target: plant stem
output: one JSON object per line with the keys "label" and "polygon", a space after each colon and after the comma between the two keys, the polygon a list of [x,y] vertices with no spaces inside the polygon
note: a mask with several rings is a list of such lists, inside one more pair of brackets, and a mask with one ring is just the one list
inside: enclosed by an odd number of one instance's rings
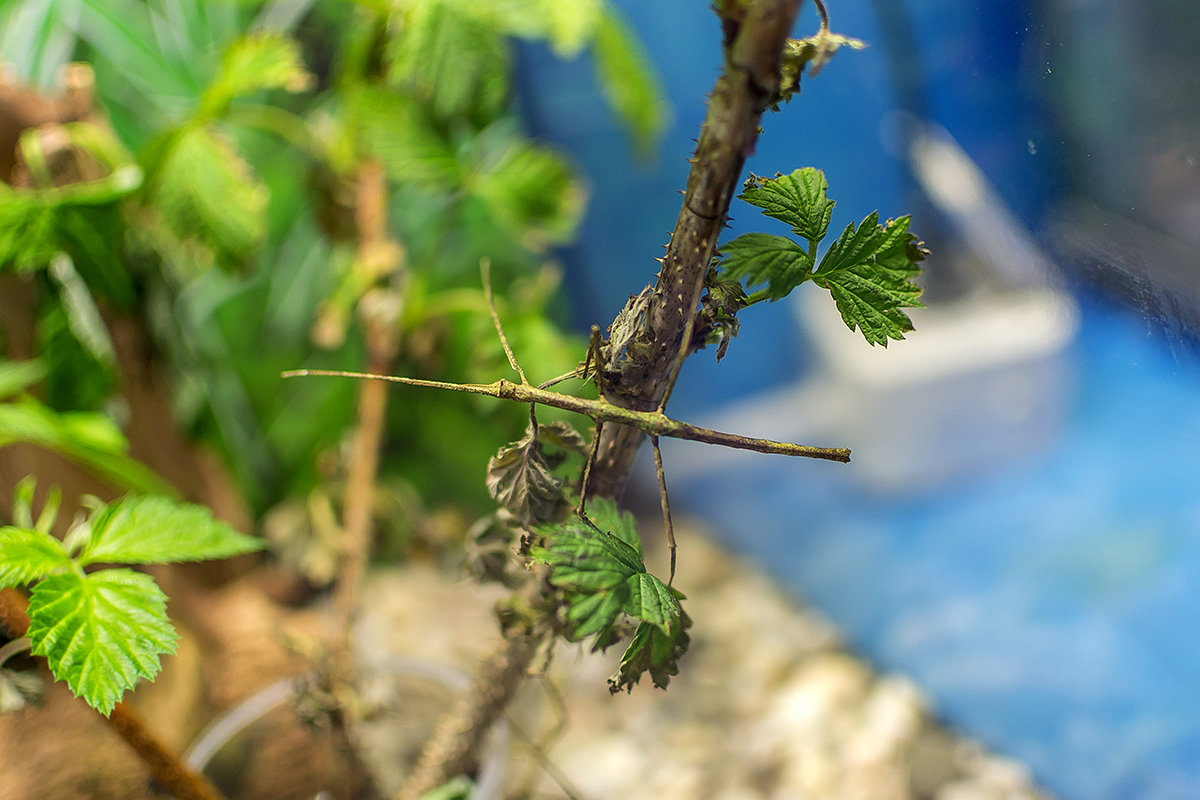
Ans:
{"label": "plant stem", "polygon": [[[604,364],[605,375],[619,375],[614,395],[632,408],[646,411],[657,408],[670,381],[678,350],[691,347],[691,342],[682,340],[683,331],[691,329],[707,272],[740,180],[746,157],[753,152],[762,114],[779,87],[781,56],[802,0],[759,0],[744,5],[744,18],[737,19],[731,14],[723,18],[725,66],[713,89],[692,164],[683,201],[647,312],[650,336],[656,348],[644,364]],[[608,426],[601,441],[592,487],[596,495],[617,497],[628,476],[645,432],[625,426]]]}
{"label": "plant stem", "polygon": [[476,766],[480,747],[494,722],[503,712],[520,682],[527,676],[529,666],[543,637],[522,630],[508,632],[502,646],[478,667],[468,690],[461,693],[451,711],[443,716],[423,752],[410,778],[406,780],[395,800],[417,800],[439,786],[459,775],[468,773]]}
{"label": "plant stem", "polygon": [[[355,672],[352,631],[361,603],[361,588],[370,554],[373,500],[386,416],[386,386],[372,382],[363,382],[359,396],[356,423],[352,436],[341,530],[341,559],[332,599],[332,633],[329,688],[335,700],[332,716],[334,732],[358,779],[366,782],[368,773],[358,757],[348,730],[356,704],[351,695]],[[361,163],[357,174],[355,216],[357,233],[356,268],[367,272],[373,284],[392,276],[402,263],[400,251],[387,232],[387,184],[382,165],[373,158]],[[360,300],[358,309],[364,325],[368,370],[389,371],[398,351],[397,312],[394,289],[383,287],[368,290]]]}
{"label": "plant stem", "polygon": [[[332,600],[335,631],[334,663],[336,677],[349,677],[351,670],[351,628],[359,606],[361,585],[370,549],[371,510],[386,412],[386,389],[380,385],[367,382],[361,385],[356,424],[352,439],[344,505],[341,562]],[[379,274],[389,272],[397,266],[399,260],[394,249],[387,247],[386,213],[387,191],[384,172],[378,161],[368,159],[358,170],[356,216],[359,267]],[[369,369],[387,371],[395,358],[397,346],[393,314],[372,314],[365,296],[359,308],[364,318]],[[387,264],[371,263],[381,258],[387,258]]]}
{"label": "plant stem", "polygon": [[[117,703],[109,717],[102,717],[135,752],[152,776],[157,780],[178,800],[224,800],[223,796],[200,774],[191,769],[150,730],[138,714],[127,703]],[[15,636],[25,636],[29,626],[26,600],[17,590],[11,589],[0,590],[0,621]]]}
{"label": "plant stem", "polygon": [[850,461],[850,451],[845,448],[828,448],[774,441],[718,431],[669,418],[661,411],[640,411],[619,406],[604,399],[581,398],[501,379],[489,384],[455,383],[376,374],[327,370],[296,370],[283,373],[283,377],[332,376],[383,381],[422,387],[456,391],[499,398],[522,403],[537,403],[581,414],[598,422],[615,423],[633,428],[647,435],[669,437],[764,453],[846,462]]}

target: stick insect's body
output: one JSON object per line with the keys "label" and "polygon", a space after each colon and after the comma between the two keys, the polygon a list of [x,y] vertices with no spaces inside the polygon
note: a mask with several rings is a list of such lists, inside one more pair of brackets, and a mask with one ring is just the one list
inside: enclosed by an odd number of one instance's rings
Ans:
{"label": "stick insect's body", "polygon": [[[642,411],[625,408],[606,400],[601,363],[602,338],[598,327],[593,325],[588,355],[576,370],[534,387],[529,383],[510,346],[499,319],[491,289],[487,260],[481,264],[484,287],[493,321],[510,365],[520,378],[519,384],[503,379],[488,384],[456,383],[368,373],[312,369],[293,370],[283,373],[283,377],[331,376],[378,380],[420,387],[449,390],[487,396],[529,404],[531,423],[536,431],[536,406],[540,404],[580,414],[595,421],[591,452],[584,466],[579,493],[578,515],[590,523],[585,512],[590,477],[604,423],[612,423],[637,428],[648,435],[652,445],[670,557],[670,585],[675,572],[677,550],[670,513],[659,441],[664,436],[759,452],[846,462],[850,461],[850,450],[843,448],[826,448],[741,436],[698,426],[672,419],[666,415],[664,409],[687,351],[686,343],[690,341],[694,315],[689,319],[662,398],[655,411]],[[547,388],[569,378],[594,379],[600,397],[594,400],[553,391]]]}

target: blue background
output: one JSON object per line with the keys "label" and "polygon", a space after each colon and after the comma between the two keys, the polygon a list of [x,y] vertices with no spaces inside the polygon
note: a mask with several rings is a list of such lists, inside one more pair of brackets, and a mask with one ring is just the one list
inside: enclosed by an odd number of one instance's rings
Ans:
{"label": "blue background", "polygon": [[[915,677],[948,720],[996,749],[1027,760],[1043,783],[1068,800],[1170,800],[1200,797],[1200,689],[1196,684],[1199,544],[1200,378],[1184,344],[1153,319],[1077,283],[1081,326],[1063,361],[1070,377],[1063,421],[1056,433],[1024,457],[901,494],[873,492],[849,468],[755,456],[672,483],[674,506],[703,515],[733,548],[746,553],[838,623],[853,646],[882,667]],[[781,112],[764,118],[765,132],[747,168],[761,175],[812,165],[824,169],[836,207],[832,231],[878,208],[881,218],[914,213],[913,227],[934,245],[928,276],[936,283],[940,255],[958,246],[895,155],[896,111],[943,125],[974,160],[1021,223],[1037,232],[1054,202],[1076,189],[1064,162],[1079,158],[1056,125],[1051,89],[1059,47],[1041,23],[1045,9],[1019,0],[838,1],[831,6],[833,30],[867,40],[868,50],[842,53]],[[710,10],[691,0],[622,3],[664,77],[674,120],[654,164],[633,162],[627,138],[598,95],[587,59],[564,64],[542,49],[528,48],[522,54],[523,104],[538,134],[567,147],[591,182],[591,202],[579,245],[563,255],[579,327],[609,320],[651,277],[676,215],[705,95],[719,67],[719,26]],[[815,358],[787,302],[745,312],[742,332],[719,367],[705,352],[689,360],[671,405],[675,416],[716,419],[723,404],[814,379]],[[735,200],[730,237],[749,230],[775,230],[755,210]],[[796,29],[799,36],[815,31],[818,21],[807,4]],[[1100,10],[1092,18],[1102,27],[1120,15]],[[666,450],[668,477],[682,450]]]}

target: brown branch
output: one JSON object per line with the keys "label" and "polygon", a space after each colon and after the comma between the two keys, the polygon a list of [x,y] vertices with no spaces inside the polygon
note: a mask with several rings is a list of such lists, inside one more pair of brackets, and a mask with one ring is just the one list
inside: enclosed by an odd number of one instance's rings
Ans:
{"label": "brown branch", "polygon": [[[161,783],[178,800],[224,800],[223,795],[203,776],[189,767],[153,733],[141,718],[127,703],[117,703],[108,717],[102,717],[119,736],[131,747],[153,777]],[[16,589],[0,589],[0,622],[15,636],[26,636],[30,622],[27,612],[27,601]]]}
{"label": "brown branch", "polygon": [[[350,696],[355,670],[352,631],[361,603],[361,591],[371,548],[372,512],[381,445],[385,431],[387,394],[385,385],[367,381],[360,385],[356,424],[352,435],[341,531],[341,559],[332,599],[329,686],[336,705],[331,710],[334,733],[359,782],[368,782],[367,771],[359,759],[348,731],[355,706]],[[389,237],[387,226],[387,188],[385,171],[377,160],[367,159],[359,167],[356,186],[355,222],[357,231],[356,266],[374,284],[390,279],[402,263],[401,250]],[[358,309],[363,322],[369,369],[389,372],[399,348],[393,288],[388,287],[370,288],[360,299]]]}
{"label": "brown branch", "polygon": [[[681,340],[684,331],[691,329],[707,273],[746,159],[754,150],[761,116],[779,87],[781,54],[798,12],[800,0],[759,0],[748,5],[743,19],[724,18],[726,40],[724,69],[715,84],[692,163],[684,198],[647,313],[650,336],[655,345],[652,357],[638,365],[611,363],[604,365],[606,375],[620,376],[610,396],[635,409],[652,410],[661,402],[678,350],[691,344]],[[627,478],[644,433],[626,426],[606,426],[591,484],[595,495],[617,497]]]}
{"label": "brown branch", "polygon": [[[369,381],[361,383],[356,426],[352,438],[343,516],[342,559],[333,597],[333,613],[336,635],[334,650],[335,675],[342,679],[350,674],[351,653],[350,631],[360,603],[360,589],[370,550],[371,514],[386,413],[386,386]],[[387,190],[385,175],[379,161],[369,160],[361,165],[358,176],[356,211],[359,268],[385,275],[399,265],[398,251],[389,240],[386,225]],[[372,371],[389,371],[398,350],[394,315],[371,312],[371,289],[359,305],[365,322],[368,365]]]}
{"label": "brown branch", "polygon": [[517,687],[527,675],[530,664],[543,637],[523,631],[510,631],[502,644],[477,670],[468,689],[460,694],[453,708],[440,721],[411,775],[398,795],[396,800],[418,800],[430,791],[459,775],[471,772],[477,765],[478,751],[493,723],[504,711]]}

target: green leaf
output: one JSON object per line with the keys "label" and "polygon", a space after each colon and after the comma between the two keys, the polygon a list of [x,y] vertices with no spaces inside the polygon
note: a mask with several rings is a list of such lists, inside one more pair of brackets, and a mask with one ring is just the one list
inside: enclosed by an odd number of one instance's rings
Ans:
{"label": "green leaf", "polygon": [[886,345],[889,339],[902,340],[904,333],[913,330],[912,322],[902,309],[922,307],[920,300],[921,288],[911,281],[919,272],[918,263],[927,255],[916,236],[908,232],[910,218],[905,216],[880,226],[877,213],[871,213],[857,228],[852,222],[825,255],[812,277],[815,283],[830,291],[845,323],[852,330],[858,329],[869,343]]}
{"label": "green leaf", "polygon": [[594,498],[588,503],[587,512],[594,525],[601,530],[612,534],[634,550],[639,560],[643,558],[643,549],[640,537],[637,531],[635,517],[627,511],[621,511],[616,502],[609,498]]}
{"label": "green leaf", "polygon": [[387,76],[393,84],[402,87],[428,105],[438,118],[470,117],[486,124],[500,113],[508,99],[509,50],[502,34],[488,17],[486,7],[481,4],[431,0],[402,7],[391,28],[395,33],[389,38],[387,52]]}
{"label": "green leaf", "polygon": [[722,259],[720,269],[723,278],[745,280],[747,289],[765,285],[761,298],[751,297],[749,302],[764,298],[773,301],[786,297],[793,289],[809,277],[813,264],[809,253],[789,238],[765,233],[747,233],[721,246]]}
{"label": "green leaf", "polygon": [[42,0],[11,0],[0,4],[0,50],[4,55],[6,64],[15,78],[19,76],[23,83],[44,88],[53,85],[56,71],[68,61],[76,45],[76,35],[67,19],[56,7],[62,3],[47,3]]}
{"label": "green leaf", "polygon": [[179,502],[158,496],[130,496],[112,503],[93,517],[89,539],[78,559],[80,565],[99,563],[145,564],[182,562],[224,558],[258,550],[264,546],[260,540],[237,532],[225,523],[213,518],[210,510],[203,506]]}
{"label": "green leaf", "polygon": [[581,218],[586,194],[566,160],[553,150],[539,146],[513,133],[507,125],[500,123],[481,134],[480,153],[474,165],[475,176],[471,183],[472,193],[484,201],[493,217],[532,250],[541,251],[553,244],[566,242],[571,238]]}
{"label": "green leaf", "polygon": [[678,673],[678,662],[690,645],[690,637],[687,632],[692,623],[690,617],[681,611],[679,623],[671,630],[664,631],[659,627],[646,623],[640,624],[623,655],[617,673],[609,679],[609,690],[614,694],[622,690],[631,692],[634,685],[638,683],[642,675],[649,671],[654,687],[666,689],[671,677]]}
{"label": "green leaf", "polygon": [[602,19],[603,0],[536,0],[536,12],[547,25],[547,36],[552,48],[559,57],[571,58],[579,54]]}
{"label": "green leaf", "polygon": [[27,633],[35,655],[45,656],[55,677],[67,683],[71,691],[105,715],[140,678],[152,679],[160,669],[160,655],[175,651],[177,638],[166,614],[166,597],[149,576],[126,569],[111,569],[85,576],[77,572],[51,576],[34,585],[28,607],[30,626]]}
{"label": "green leaf", "polygon": [[668,106],[661,80],[648,57],[625,21],[614,7],[606,5],[603,9],[596,32],[593,46],[595,55],[595,71],[603,94],[633,138],[635,148],[639,155],[646,156],[657,146],[669,122]]}
{"label": "green leaf", "polygon": [[17,191],[0,183],[0,268],[10,264],[19,272],[27,272],[44,267],[61,248],[58,239],[53,209],[34,193]]}
{"label": "green leaf", "polygon": [[69,568],[71,564],[70,558],[60,542],[51,536],[32,529],[7,526],[0,528],[0,588],[31,584],[57,571]]}
{"label": "green leaf", "polygon": [[812,242],[820,242],[826,235],[835,203],[826,197],[827,183],[823,172],[809,166],[775,178],[763,178],[750,174],[740,198],[762,209],[764,214],[787,223],[797,235]]}
{"label": "green leaf", "polygon": [[21,361],[10,361],[0,360],[0,399],[12,397],[45,377],[47,372],[44,362],[34,359]]}
{"label": "green leaf", "polygon": [[591,504],[595,518],[592,523],[574,517],[561,524],[541,528],[547,543],[544,548],[534,548],[532,558],[550,567],[550,583],[562,591],[566,606],[565,633],[568,639],[577,642],[594,635],[593,650],[603,650],[620,638],[616,625],[628,616],[669,636],[676,632],[683,618],[679,594],[646,571],[632,516],[618,512],[613,501],[598,501]]}
{"label": "green leaf", "polygon": [[35,528],[33,513],[34,496],[36,489],[36,477],[32,475],[26,475],[17,484],[13,493],[12,522],[18,527]]}
{"label": "green leaf", "polygon": [[459,775],[421,796],[420,800],[468,800],[473,795],[476,784],[465,775]]}
{"label": "green leaf", "polygon": [[168,97],[193,97],[196,87],[183,67],[164,57],[161,51],[154,47],[155,37],[147,15],[137,12],[133,3],[115,3],[111,0],[81,0],[75,29],[80,37],[91,45],[101,57],[113,63],[128,82],[137,86],[147,102],[158,102]]}
{"label": "green leaf", "polygon": [[16,442],[27,442],[51,449],[89,468],[98,476],[120,487],[146,492],[172,494],[172,488],[145,465],[127,455],[127,441],[112,420],[102,414],[89,412],[56,412],[30,397],[23,397],[18,402],[0,403],[0,447]]}
{"label": "green leaf", "polygon": [[[73,222],[79,214],[114,209],[116,202],[142,185],[142,173],[109,131],[88,123],[68,123],[50,131],[42,128],[28,128],[21,134],[19,145],[21,157],[36,188],[15,188],[0,183],[0,268],[10,263],[20,272],[44,268],[60,250],[79,255]],[[88,172],[105,172],[100,177],[58,184],[67,179],[50,168],[68,155],[71,162],[84,164]]]}
{"label": "green leaf", "polygon": [[311,86],[313,78],[304,66],[298,43],[286,36],[273,32],[260,32],[238,38],[226,50],[217,73],[201,100],[201,106],[209,113],[220,113],[232,100],[261,90],[284,89],[290,92],[303,92]]}
{"label": "green leaf", "polygon": [[390,177],[403,183],[449,189],[456,187],[460,182],[459,168],[455,153],[417,100],[397,92],[365,87],[353,93],[350,111],[352,126],[363,148],[380,159]]}
{"label": "green leaf", "polygon": [[606,3],[602,0],[493,0],[485,5],[473,0],[456,0],[455,6],[486,6],[496,26],[508,33],[522,38],[547,41],[559,58],[572,58],[578,55],[591,39],[601,19],[601,14]]}
{"label": "green leaf", "polygon": [[[147,201],[160,216],[179,250],[191,252],[190,262],[202,269],[211,263],[223,267],[240,267],[250,258],[267,233],[266,209],[269,195],[268,189],[239,154],[230,140],[213,127],[205,125],[188,125],[171,137],[149,184]],[[196,251],[196,244],[212,255],[208,258]]]}

